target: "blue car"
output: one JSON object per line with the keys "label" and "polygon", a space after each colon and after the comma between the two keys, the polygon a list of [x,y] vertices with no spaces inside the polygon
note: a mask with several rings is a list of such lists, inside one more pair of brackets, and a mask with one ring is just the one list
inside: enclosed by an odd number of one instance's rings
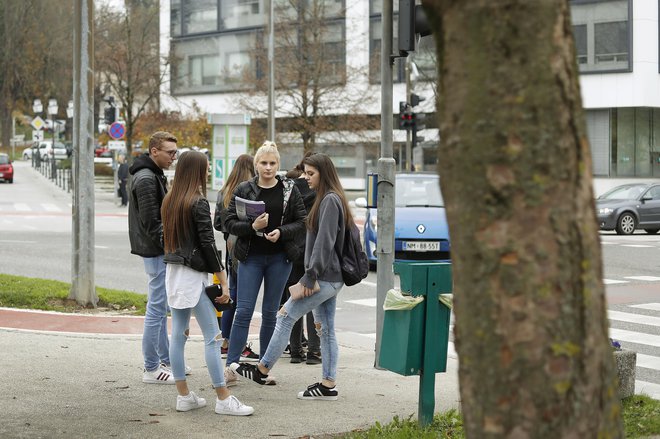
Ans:
{"label": "blue car", "polygon": [[[400,173],[396,175],[395,198],[395,261],[445,261],[450,259],[450,240],[444,204],[440,189],[439,175],[430,173]],[[376,246],[378,217],[376,209],[367,209],[364,228],[365,249],[371,265],[375,266],[377,261]],[[356,202],[357,207],[366,207],[366,199],[360,197]]]}

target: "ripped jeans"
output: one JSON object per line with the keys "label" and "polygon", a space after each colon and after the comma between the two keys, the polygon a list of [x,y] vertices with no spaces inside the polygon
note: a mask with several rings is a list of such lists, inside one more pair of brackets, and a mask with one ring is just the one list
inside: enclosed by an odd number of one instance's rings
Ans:
{"label": "ripped jeans", "polygon": [[331,282],[318,280],[321,290],[310,296],[297,300],[289,299],[278,313],[275,329],[267,349],[260,362],[271,370],[282,354],[288,342],[293,325],[304,315],[311,310],[313,311],[315,324],[320,337],[322,365],[322,378],[332,381],[336,381],[338,353],[338,347],[335,330],[336,297],[343,286],[343,282]]}
{"label": "ripped jeans", "polygon": [[226,386],[220,350],[222,341],[215,308],[206,294],[202,292],[200,299],[195,307],[182,309],[171,308],[172,320],[172,330],[170,346],[170,355],[172,373],[176,381],[185,380],[184,350],[187,339],[191,313],[193,313],[203,334],[205,349],[205,360],[213,386],[217,388]]}

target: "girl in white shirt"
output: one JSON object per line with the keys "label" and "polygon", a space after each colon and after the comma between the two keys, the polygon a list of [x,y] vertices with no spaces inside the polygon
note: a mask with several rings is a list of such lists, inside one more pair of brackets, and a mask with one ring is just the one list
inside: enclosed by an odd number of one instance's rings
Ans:
{"label": "girl in white shirt", "polygon": [[[204,337],[206,364],[217,396],[215,410],[217,414],[236,415],[251,415],[255,409],[243,404],[228,391],[224,377],[220,348],[222,340],[214,306],[203,290],[208,284],[208,274],[213,273],[219,278],[223,291],[228,293],[227,278],[216,248],[209,206],[206,196],[206,183],[208,179],[208,162],[205,155],[197,151],[190,151],[181,155],[177,162],[176,176],[172,188],[164,198],[161,210],[166,268],[166,286],[168,302],[172,316],[172,333],[170,347],[171,367],[178,393],[176,405],[176,411],[188,411],[206,406],[206,400],[189,391],[186,380],[184,360],[184,346],[189,335],[188,331],[191,314],[194,313]],[[220,303],[225,303],[230,299],[227,293],[215,299]]]}

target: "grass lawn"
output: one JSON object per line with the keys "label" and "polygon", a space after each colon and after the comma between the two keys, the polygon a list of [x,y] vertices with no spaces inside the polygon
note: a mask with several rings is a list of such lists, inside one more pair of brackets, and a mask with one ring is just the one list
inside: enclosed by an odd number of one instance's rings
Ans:
{"label": "grass lawn", "polygon": [[[0,274],[0,307],[47,310],[65,312],[80,312],[87,310],[68,297],[70,292],[71,284],[65,282]],[[120,311],[135,315],[144,315],[146,306],[146,295],[120,290],[97,287],[96,291],[99,299],[97,306],[102,309],[106,308],[116,311]]]}

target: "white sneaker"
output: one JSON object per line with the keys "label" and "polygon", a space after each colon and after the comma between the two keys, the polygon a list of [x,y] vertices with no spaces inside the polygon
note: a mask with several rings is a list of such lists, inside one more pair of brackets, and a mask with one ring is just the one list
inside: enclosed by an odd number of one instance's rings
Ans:
{"label": "white sneaker", "polygon": [[206,406],[206,400],[203,398],[197,396],[194,392],[190,391],[188,395],[184,396],[179,395],[177,396],[176,409],[177,411],[184,412],[199,408]]}
{"label": "white sneaker", "polygon": [[246,416],[250,415],[254,413],[254,408],[243,404],[233,395],[231,395],[224,400],[217,399],[216,402],[215,412],[218,414],[232,415],[237,416]]}
{"label": "white sneaker", "polygon": [[[171,366],[169,366],[163,363],[161,363],[161,368],[162,368],[170,373],[172,373],[172,371]],[[185,366],[185,375],[188,376],[192,374],[192,369],[190,366],[186,365]]]}
{"label": "white sneaker", "polygon": [[170,371],[161,367],[153,371],[148,371],[144,370],[142,379],[143,383],[154,384],[163,384],[174,385],[175,381]]}

